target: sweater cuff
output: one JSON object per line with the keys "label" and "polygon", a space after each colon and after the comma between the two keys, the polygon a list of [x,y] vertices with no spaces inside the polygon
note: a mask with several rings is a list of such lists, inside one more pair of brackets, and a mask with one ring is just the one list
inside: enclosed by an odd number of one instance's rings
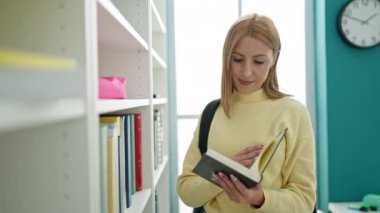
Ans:
{"label": "sweater cuff", "polygon": [[276,201],[275,194],[273,194],[273,191],[265,189],[263,189],[264,196],[265,198],[264,203],[260,206],[262,207],[257,207],[253,205],[251,205],[251,209],[252,208],[259,210],[261,211],[259,212],[275,212],[279,210],[274,207],[275,206],[277,205],[270,204],[272,200]]}

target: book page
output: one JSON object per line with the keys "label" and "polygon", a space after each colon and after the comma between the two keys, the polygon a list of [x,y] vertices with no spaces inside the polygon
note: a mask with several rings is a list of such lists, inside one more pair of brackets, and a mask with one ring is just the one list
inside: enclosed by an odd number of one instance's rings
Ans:
{"label": "book page", "polygon": [[254,180],[260,180],[261,178],[260,173],[253,172],[252,173],[250,169],[228,157],[210,148],[209,148],[207,152],[205,153],[209,156],[233,169],[250,178]]}
{"label": "book page", "polygon": [[278,134],[275,138],[266,148],[256,161],[254,163],[251,167],[250,170],[255,173],[260,174],[262,175],[269,164],[272,158],[280,144],[284,139],[285,137],[285,133],[287,132],[287,128],[286,128]]}

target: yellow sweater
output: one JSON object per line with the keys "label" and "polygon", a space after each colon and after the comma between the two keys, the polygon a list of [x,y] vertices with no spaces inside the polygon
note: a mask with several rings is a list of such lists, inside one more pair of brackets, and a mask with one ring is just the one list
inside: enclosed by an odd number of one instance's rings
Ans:
{"label": "yellow sweater", "polygon": [[196,207],[204,205],[207,213],[219,213],[223,212],[230,213],[257,212],[268,213],[311,213],[315,203],[316,197],[315,152],[314,135],[307,110],[304,105],[291,98],[287,97],[275,100],[269,99],[263,90],[248,94],[233,93],[233,102],[230,109],[230,118],[227,118],[221,106],[216,110],[210,129],[208,146],[222,153],[227,156],[231,157],[245,147],[260,144],[268,145],[280,131],[287,127],[286,141],[282,142],[263,176],[262,184],[265,197],[265,202],[260,208],[256,209],[247,204],[241,204],[231,201],[221,188],[192,173],[192,170],[201,157],[198,146],[199,130],[199,122],[195,131],[193,139],[184,159],[182,174],[177,179],[177,192],[183,202],[189,206]]}

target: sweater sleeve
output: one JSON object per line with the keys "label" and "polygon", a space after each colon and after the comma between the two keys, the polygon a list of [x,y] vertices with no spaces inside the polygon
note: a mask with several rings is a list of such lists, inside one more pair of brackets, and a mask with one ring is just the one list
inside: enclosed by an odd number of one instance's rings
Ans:
{"label": "sweater sleeve", "polygon": [[201,157],[200,151],[198,147],[199,139],[199,121],[194,134],[193,139],[187,151],[183,164],[183,170],[177,179],[176,185],[176,189],[179,196],[184,203],[189,206],[194,207],[198,207],[204,205],[208,201],[212,199],[222,192],[222,189],[218,187],[199,176],[192,172],[192,170],[199,161]]}
{"label": "sweater sleeve", "polygon": [[268,188],[264,189],[265,201],[262,207],[254,212],[286,212],[299,213],[312,212],[315,205],[316,196],[315,153],[314,134],[309,116],[305,107],[302,107],[295,116],[296,120],[292,119],[294,123],[287,133],[287,138],[286,157],[282,171],[282,174],[284,178],[283,187],[280,189],[272,189]]}

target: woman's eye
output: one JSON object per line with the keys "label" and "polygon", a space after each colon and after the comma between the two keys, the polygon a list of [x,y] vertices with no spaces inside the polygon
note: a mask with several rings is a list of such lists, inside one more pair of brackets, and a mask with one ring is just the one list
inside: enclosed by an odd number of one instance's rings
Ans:
{"label": "woman's eye", "polygon": [[243,59],[239,58],[233,58],[233,62],[239,63],[243,61]]}
{"label": "woman's eye", "polygon": [[264,63],[264,61],[254,60],[254,63],[260,65]]}

